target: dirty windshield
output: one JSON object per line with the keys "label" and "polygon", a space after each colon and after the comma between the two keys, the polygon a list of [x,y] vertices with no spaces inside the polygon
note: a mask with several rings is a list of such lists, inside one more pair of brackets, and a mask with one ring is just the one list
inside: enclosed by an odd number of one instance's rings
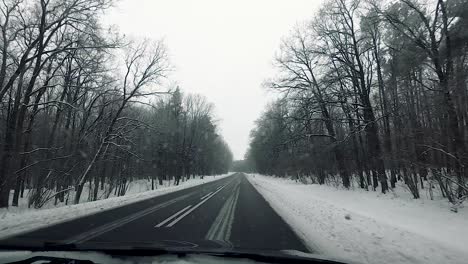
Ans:
{"label": "dirty windshield", "polygon": [[143,248],[138,254],[185,252],[250,257],[258,255],[307,260],[319,259],[349,263],[454,263],[468,263],[468,69],[468,0],[237,0],[1,0],[0,5],[0,261],[12,251],[50,252],[72,250],[76,252],[122,250],[121,256]]}

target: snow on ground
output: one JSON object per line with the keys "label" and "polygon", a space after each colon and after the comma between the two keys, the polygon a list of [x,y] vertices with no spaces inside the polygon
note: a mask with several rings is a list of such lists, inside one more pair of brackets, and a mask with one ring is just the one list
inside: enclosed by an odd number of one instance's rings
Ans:
{"label": "snow on ground", "polygon": [[324,255],[349,260],[354,260],[360,263],[454,263],[459,264],[468,263],[468,208],[461,208],[458,213],[451,212],[446,201],[440,199],[432,201],[424,197],[418,200],[411,199],[409,195],[398,187],[395,192],[384,195],[378,192],[369,192],[362,190],[344,190],[329,186],[310,184],[306,185],[289,179],[282,179],[255,174],[250,174],[248,179],[276,211],[293,229],[300,236],[310,249]]}
{"label": "snow on ground", "polygon": [[[137,180],[134,180],[128,183],[126,189],[125,195],[139,193],[151,190],[152,184],[150,180],[146,179],[141,179]],[[58,207],[65,206],[72,203],[76,192],[72,189],[65,194],[64,202],[55,204],[55,199],[49,199],[40,209],[54,208]],[[109,183],[105,183],[103,189],[99,188],[98,191],[97,200],[109,198],[118,196],[115,191],[119,190],[117,186],[112,187]],[[82,193],[80,197],[80,203],[90,202],[92,196],[94,184],[90,184],[89,182],[85,182]],[[26,210],[31,210],[28,208],[28,204],[30,193],[30,189],[25,189],[24,197],[19,199],[18,207],[12,207],[10,208],[16,212]],[[165,188],[170,186],[174,184],[174,179],[170,180],[164,180],[162,186],[158,185],[157,181],[154,182],[156,188]],[[14,191],[11,189],[9,202],[10,200],[10,206],[11,205],[13,198]],[[52,192],[48,195],[52,196],[54,194]],[[0,217],[1,215],[1,208],[0,210]],[[182,180],[181,183],[185,183]]]}
{"label": "snow on ground", "polygon": [[[182,182],[177,186],[166,183],[154,190],[151,190],[151,183],[144,180],[135,181],[131,183],[125,196],[116,197],[90,202],[86,202],[75,205],[66,205],[60,204],[53,208],[53,203],[47,204],[45,208],[37,209],[27,208],[27,199],[20,200],[19,207],[10,207],[7,209],[0,209],[0,238],[8,237],[17,234],[37,229],[48,225],[55,224],[75,218],[96,213],[100,211],[109,209],[169,193],[223,178],[233,173],[213,176],[206,176],[202,179],[198,177]],[[83,192],[84,195],[88,192]]]}

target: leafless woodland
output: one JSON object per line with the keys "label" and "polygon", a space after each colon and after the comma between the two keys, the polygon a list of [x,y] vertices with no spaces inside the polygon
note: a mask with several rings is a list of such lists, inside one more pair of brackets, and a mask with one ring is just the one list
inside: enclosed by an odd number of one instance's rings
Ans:
{"label": "leafless woodland", "polygon": [[[184,95],[178,88],[168,89],[161,84],[172,70],[164,43],[158,40],[132,40],[124,38],[112,28],[103,27],[99,19],[114,3],[110,0],[1,0],[0,5],[0,125],[0,207],[17,206],[19,198],[24,196],[27,189],[29,206],[42,207],[46,202],[79,203],[84,184],[89,183],[93,190],[92,200],[97,199],[98,190],[107,186],[118,195],[124,194],[128,183],[134,179],[149,179],[154,186],[164,180],[173,180],[175,184],[194,175],[207,175],[226,172],[232,159],[232,153],[218,133],[212,105],[199,95]],[[69,197],[72,190],[75,197]]]}
{"label": "leafless woodland", "polygon": [[429,193],[436,191],[455,205],[467,198],[468,158],[467,151],[468,113],[467,64],[468,38],[468,2],[464,0],[403,0],[395,1],[351,0],[327,0],[312,20],[296,27],[283,41],[275,60],[277,74],[265,82],[265,86],[282,96],[268,107],[252,132],[250,149],[246,157],[248,165],[262,173],[283,176],[307,177],[319,184],[334,182],[348,188],[353,186],[386,193],[399,182],[404,183],[415,198],[419,198],[422,189],[429,189]]}

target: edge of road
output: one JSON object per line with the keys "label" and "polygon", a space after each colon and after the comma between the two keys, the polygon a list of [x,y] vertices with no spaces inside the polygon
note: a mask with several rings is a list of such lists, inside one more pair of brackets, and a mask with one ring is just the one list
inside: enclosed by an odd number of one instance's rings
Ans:
{"label": "edge of road", "polygon": [[264,196],[262,191],[258,189],[258,184],[251,180],[251,177],[255,177],[254,176],[248,173],[242,173],[246,179],[261,196],[266,202],[276,213],[292,231],[296,236],[302,243],[310,252],[314,252],[315,254],[319,254],[324,251],[317,245],[310,245],[305,239],[305,234],[301,232],[300,231],[300,230],[291,225],[282,215],[279,211],[275,209],[277,207],[276,206],[272,204],[270,200],[269,200]]}
{"label": "edge of road", "polygon": [[[156,193],[152,196],[138,199],[120,204],[116,204],[107,208],[89,212],[82,214],[63,219],[58,220],[46,225],[40,225],[29,228],[23,229],[17,232],[12,232],[6,235],[2,235],[0,230],[0,241],[9,239],[14,237],[19,236],[45,228],[84,218],[102,213],[106,213],[109,211],[115,210],[140,203],[144,203],[152,199],[159,198],[164,199],[165,196],[172,195],[177,192],[188,192],[203,185],[210,184],[214,184],[218,182],[229,178],[239,173],[236,172],[230,172],[226,176],[206,182],[195,185],[185,188],[172,190],[168,190],[163,193]],[[99,202],[103,200],[88,202],[87,203]],[[73,210],[73,207],[68,209]],[[207,177],[212,177],[210,176],[204,176]],[[154,190],[150,190],[150,192]]]}

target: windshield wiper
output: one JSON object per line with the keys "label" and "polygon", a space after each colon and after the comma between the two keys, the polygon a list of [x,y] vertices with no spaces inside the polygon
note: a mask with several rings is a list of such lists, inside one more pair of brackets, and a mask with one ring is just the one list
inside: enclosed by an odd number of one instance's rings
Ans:
{"label": "windshield wiper", "polygon": [[90,260],[83,260],[66,258],[62,258],[46,256],[35,256],[24,260],[6,263],[9,264],[30,264],[40,262],[38,263],[57,264],[72,264],[70,263],[77,264],[94,264],[96,263]]}

